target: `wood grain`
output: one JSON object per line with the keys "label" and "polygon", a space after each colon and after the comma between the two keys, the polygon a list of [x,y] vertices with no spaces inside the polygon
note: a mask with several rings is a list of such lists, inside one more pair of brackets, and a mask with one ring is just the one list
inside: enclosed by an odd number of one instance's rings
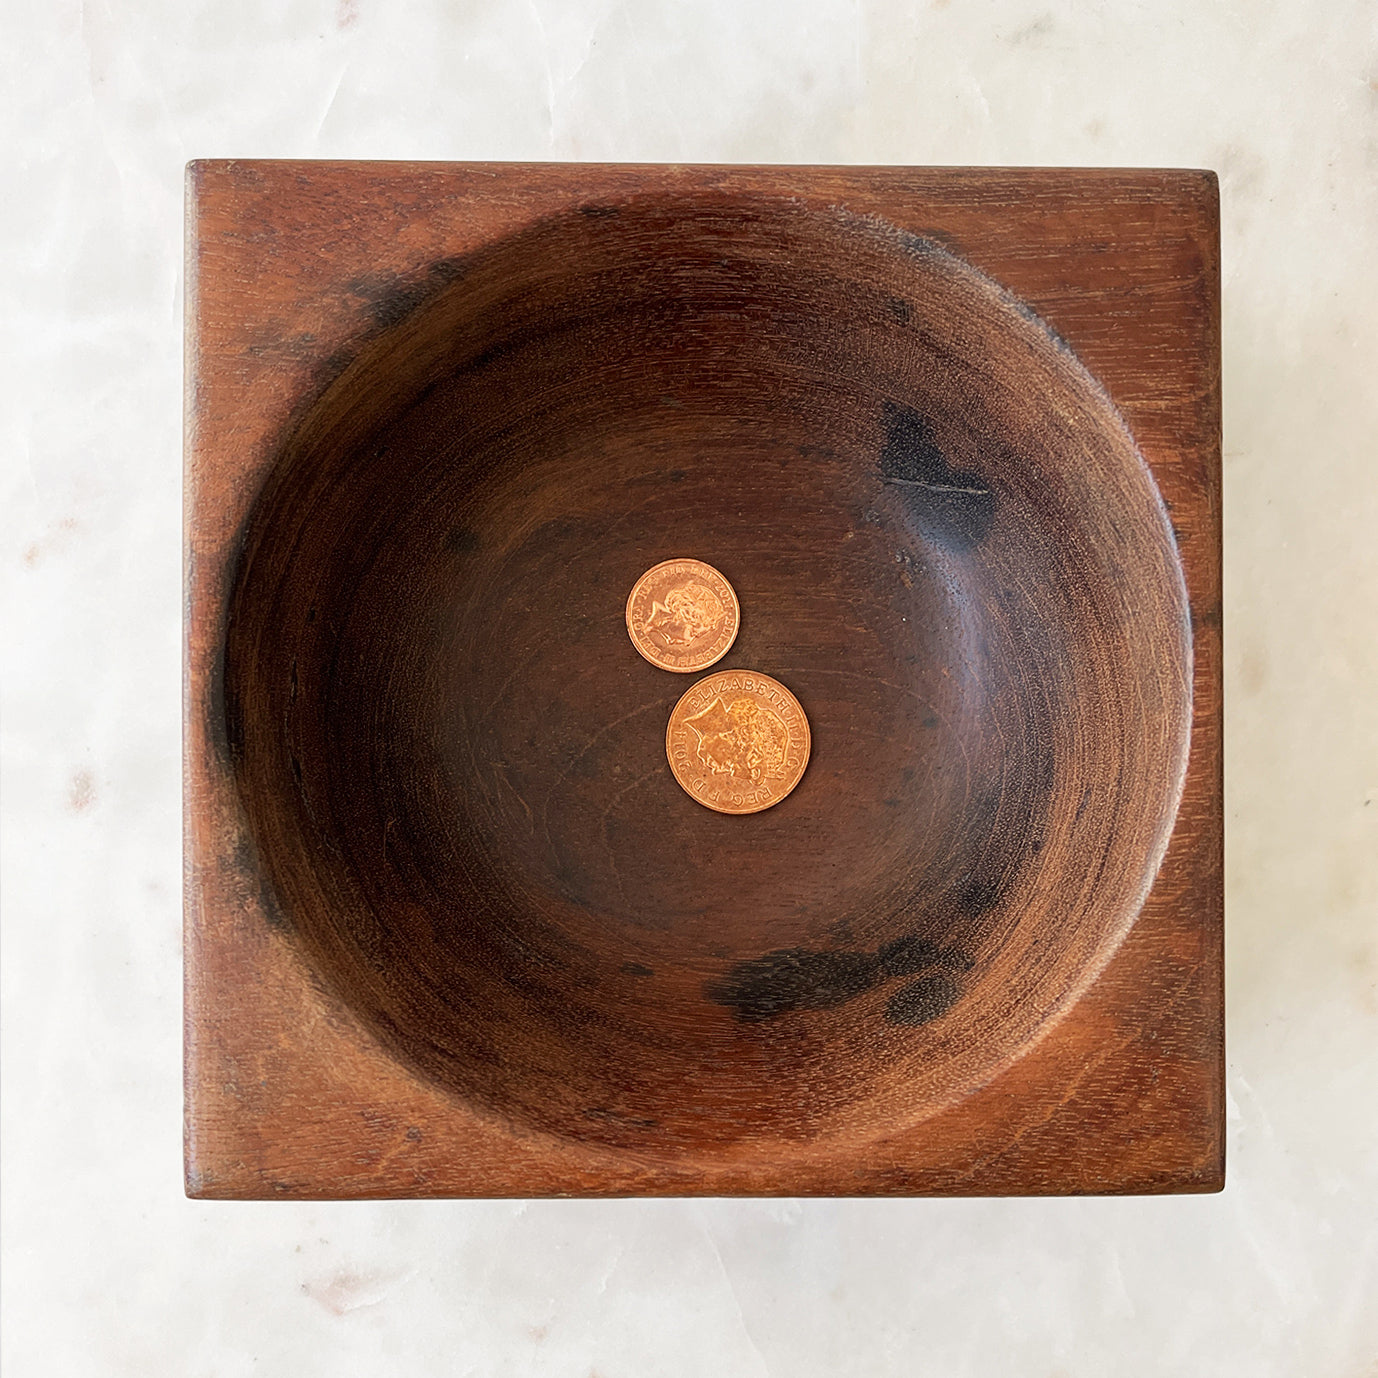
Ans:
{"label": "wood grain", "polygon": [[[1211,1190],[1221,1184],[1218,273],[1215,186],[1209,174],[861,169],[691,169],[214,163],[191,168],[188,292],[187,1175],[191,1194],[227,1197],[589,1193],[911,1193]],[[660,738],[682,682],[637,658],[620,622],[627,589],[648,564],[684,552],[716,564],[742,596],[743,630],[721,668],[757,668],[791,685],[814,725],[814,760],[795,794],[764,814],[734,819],[697,808],[669,778]]]}

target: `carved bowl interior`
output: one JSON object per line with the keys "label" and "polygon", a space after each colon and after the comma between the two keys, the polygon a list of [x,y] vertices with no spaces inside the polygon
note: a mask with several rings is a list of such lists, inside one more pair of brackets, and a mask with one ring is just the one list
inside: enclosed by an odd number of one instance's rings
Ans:
{"label": "carved bowl interior", "polygon": [[[1190,721],[1190,635],[1178,553],[1152,477],[1107,396],[1038,317],[949,251],[883,224],[776,202],[637,200],[554,218],[466,259],[436,264],[426,286],[383,305],[381,328],[299,412],[250,519],[226,628],[225,736],[251,836],[283,923],[320,980],[395,1057],[478,1110],[530,1128],[663,1157],[796,1152],[829,1135],[880,1136],[950,1105],[1024,1052],[1088,985],[1129,929],[1152,881],[1177,809]],[[737,644],[717,667],[764,670],[793,689],[812,723],[813,756],[800,786],[777,806],[743,818],[701,808],[670,777],[663,746],[668,712],[693,678],[659,671],[635,654],[622,621],[628,589],[649,565],[680,554],[708,560],[732,581],[744,610]]]}

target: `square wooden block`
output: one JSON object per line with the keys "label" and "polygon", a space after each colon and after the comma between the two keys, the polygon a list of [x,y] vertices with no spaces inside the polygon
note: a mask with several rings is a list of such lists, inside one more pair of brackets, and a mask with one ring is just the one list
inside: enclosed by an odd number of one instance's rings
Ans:
{"label": "square wooden block", "polygon": [[[1221,591],[1218,193],[1213,174],[1194,171],[622,166],[202,161],[187,173],[185,1188],[203,1199],[613,1195],[965,1195],[1198,1192],[1223,1186]],[[632,576],[668,555],[699,555],[723,569],[743,601],[742,636],[724,666],[776,675],[795,690],[813,722],[815,752],[802,785],[777,807],[739,821],[708,812],[678,790],[663,757],[665,712],[691,681],[638,661],[620,624]],[[1096,583],[1094,522],[1161,569],[1166,613],[1147,617],[1138,565]],[[743,895],[765,875],[759,941],[714,888],[718,856]],[[442,644],[453,650],[459,695],[492,694],[449,739]],[[1041,502],[1063,514],[1068,550],[1020,533]],[[913,766],[972,743],[963,779]],[[1161,496],[1146,507],[1127,459],[1136,445]],[[1065,489],[1036,471],[1060,443],[1071,456]],[[761,465],[777,476],[779,530],[768,530]],[[453,486],[458,454],[475,454],[472,498]],[[990,736],[1016,710],[1030,726],[997,749]],[[1084,645],[1052,623],[1096,612]],[[1027,646],[1032,668],[1006,685],[1002,663]],[[907,635],[919,646],[893,675],[881,672]],[[441,576],[453,579],[458,623],[444,622]],[[1139,536],[1165,507],[1164,537]]]}

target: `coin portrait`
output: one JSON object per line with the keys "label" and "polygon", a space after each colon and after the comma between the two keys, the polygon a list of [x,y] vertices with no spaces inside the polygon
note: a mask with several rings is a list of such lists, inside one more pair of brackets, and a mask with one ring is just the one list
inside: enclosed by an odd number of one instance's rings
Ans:
{"label": "coin portrait", "polygon": [[667,729],[666,748],[671,770],[678,782],[696,801],[719,812],[734,814],[756,813],[779,802],[800,782],[809,758],[811,741],[808,721],[800,703],[784,685],[760,672],[731,670],[711,675],[693,685],[674,706]]}
{"label": "coin portrait", "polygon": [[698,672],[716,663],[732,645],[740,625],[740,607],[733,588],[716,569],[697,559],[682,558],[665,561],[645,572],[635,584],[627,602],[626,623],[632,643],[644,658],[661,668],[680,673]]}

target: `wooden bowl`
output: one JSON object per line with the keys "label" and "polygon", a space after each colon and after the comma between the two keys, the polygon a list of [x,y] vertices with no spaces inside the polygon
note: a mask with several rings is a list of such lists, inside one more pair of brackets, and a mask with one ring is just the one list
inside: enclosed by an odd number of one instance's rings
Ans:
{"label": "wooden bowl", "polygon": [[[777,1158],[836,1135],[859,1142],[933,1115],[1030,1049],[1095,977],[1132,925],[1162,858],[1182,789],[1191,714],[1192,647],[1182,569],[1158,489],[1114,406],[1057,336],[1031,311],[941,245],[862,216],[726,195],[636,197],[554,216],[438,270],[436,291],[408,302],[298,418],[253,509],[224,639],[225,720],[242,809],[282,915],[325,986],[400,1060],[454,1098],[527,1129],[693,1164],[760,1145]],[[758,669],[786,683],[810,717],[814,754],[800,786],[776,807],[742,818],[701,808],[671,778],[664,753],[665,720],[689,680],[651,667],[628,644],[622,609],[637,575],[660,560],[687,554],[724,572],[742,600],[742,631],[720,668]]]}

